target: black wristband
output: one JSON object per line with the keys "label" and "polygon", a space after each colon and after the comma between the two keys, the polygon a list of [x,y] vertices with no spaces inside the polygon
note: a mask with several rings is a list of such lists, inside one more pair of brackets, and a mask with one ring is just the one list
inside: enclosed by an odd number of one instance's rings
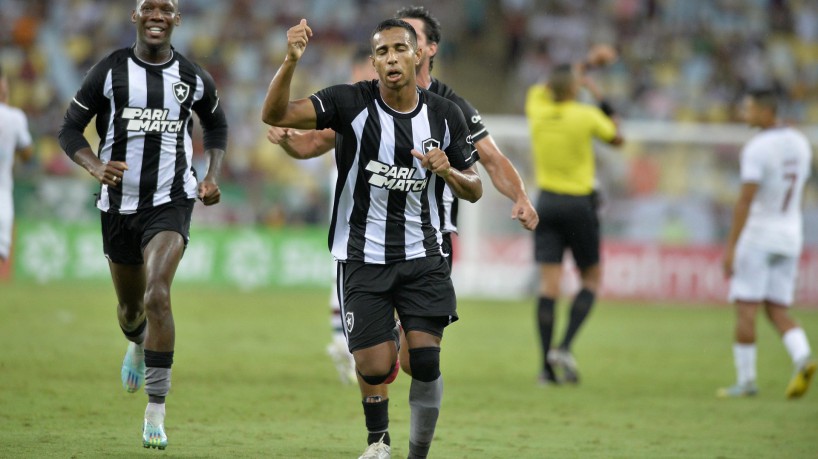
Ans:
{"label": "black wristband", "polygon": [[603,100],[599,102],[599,107],[603,112],[606,116],[611,117],[615,114],[615,111],[613,107],[608,101],[603,99]]}

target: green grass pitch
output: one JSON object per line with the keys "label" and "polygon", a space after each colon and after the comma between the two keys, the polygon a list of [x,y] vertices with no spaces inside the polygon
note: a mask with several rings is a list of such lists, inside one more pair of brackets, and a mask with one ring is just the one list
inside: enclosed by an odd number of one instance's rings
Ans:
{"label": "green grass pitch", "polygon": [[[246,292],[176,285],[173,296],[177,335],[173,383],[167,410],[168,450],[161,452],[141,448],[141,421],[146,399],[144,393],[126,394],[119,381],[119,368],[126,344],[117,327],[113,289],[106,284],[47,285],[0,283],[0,457],[121,458],[145,457],[354,458],[365,448],[365,431],[358,389],[341,386],[324,348],[329,341],[327,290],[277,290]],[[515,302],[462,300],[459,305],[461,321],[447,329],[441,357],[446,392],[431,456],[441,458],[744,458],[816,457],[818,450],[818,388],[814,387],[799,401],[786,401],[783,393],[791,372],[788,355],[771,327],[759,316],[759,396],[749,400],[716,400],[715,389],[734,380],[731,346],[732,308],[600,302],[583,330],[574,349],[583,378],[579,387],[539,387],[535,381],[538,361],[533,300]],[[408,451],[408,378],[402,374],[391,387],[390,415],[394,457],[405,457]],[[818,349],[818,309],[796,308],[795,313]],[[562,320],[567,313],[563,302],[558,311]]]}

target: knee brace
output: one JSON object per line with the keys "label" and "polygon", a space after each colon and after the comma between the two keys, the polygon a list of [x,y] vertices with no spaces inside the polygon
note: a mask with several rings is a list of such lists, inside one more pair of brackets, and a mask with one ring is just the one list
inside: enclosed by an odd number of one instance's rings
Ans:
{"label": "knee brace", "polygon": [[439,367],[440,365],[440,347],[425,347],[421,348],[409,349],[410,359],[410,366],[413,378],[423,382],[431,382],[436,380],[441,375]]}
{"label": "knee brace", "polygon": [[361,372],[356,370],[357,372],[366,383],[370,385],[380,385],[385,383],[393,373],[398,362],[394,362],[390,368],[390,370],[386,375],[371,376],[362,374]]}

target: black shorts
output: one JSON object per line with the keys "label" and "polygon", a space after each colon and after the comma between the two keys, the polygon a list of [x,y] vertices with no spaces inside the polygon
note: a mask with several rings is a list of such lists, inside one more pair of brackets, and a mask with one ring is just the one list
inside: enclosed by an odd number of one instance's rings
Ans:
{"label": "black shorts", "polygon": [[138,265],[144,262],[142,253],[144,248],[156,234],[165,231],[173,231],[182,235],[186,247],[188,243],[191,218],[195,200],[189,199],[184,201],[172,202],[131,214],[120,214],[101,212],[101,224],[104,254],[112,263]]}
{"label": "black shorts", "polygon": [[[366,348],[394,339],[393,330],[395,326],[394,311],[400,317],[405,330],[422,330],[441,336],[443,327],[457,320],[455,292],[450,277],[450,270],[444,258],[435,256],[387,264],[370,264],[359,262],[338,263],[338,287],[341,310],[350,351]],[[415,318],[425,318],[430,320],[412,320]]]}
{"label": "black shorts", "polygon": [[570,249],[573,257],[578,268],[583,269],[598,264],[600,260],[600,226],[595,208],[594,195],[579,196],[558,194],[541,190],[537,202],[536,209],[540,218],[539,223],[534,232],[535,244],[535,260],[539,263],[561,263],[565,249]]}

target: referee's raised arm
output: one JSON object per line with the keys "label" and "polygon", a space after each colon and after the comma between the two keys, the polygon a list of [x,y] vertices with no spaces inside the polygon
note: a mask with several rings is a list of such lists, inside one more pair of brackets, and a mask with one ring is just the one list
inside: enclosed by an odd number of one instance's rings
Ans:
{"label": "referee's raised arm", "polygon": [[305,18],[298,24],[287,31],[288,45],[287,54],[283,62],[270,84],[262,108],[262,122],[272,126],[289,127],[305,129],[314,129],[316,125],[316,115],[314,106],[309,99],[290,100],[290,86],[297,62],[302,55],[312,34],[312,31]]}

